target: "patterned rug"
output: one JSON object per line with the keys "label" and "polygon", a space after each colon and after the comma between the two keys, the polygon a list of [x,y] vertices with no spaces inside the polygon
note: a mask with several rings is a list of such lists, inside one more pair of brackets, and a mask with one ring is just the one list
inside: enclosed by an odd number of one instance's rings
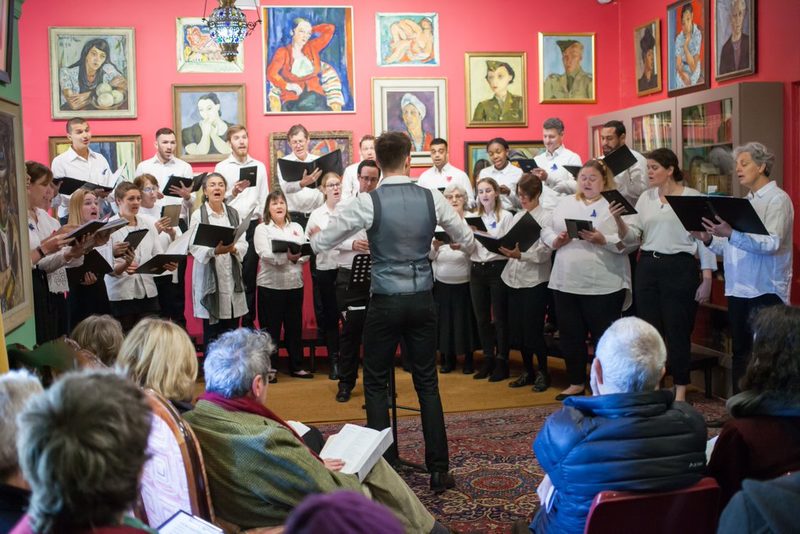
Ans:
{"label": "patterned rug", "polygon": [[[429,474],[402,467],[399,473],[438,520],[461,533],[501,534],[510,532],[512,523],[518,519],[530,520],[538,507],[538,498],[535,491],[544,474],[535,459],[531,447],[534,437],[548,416],[560,406],[553,405],[537,407],[450,414],[445,415],[447,429],[451,468],[457,483],[456,488],[435,497],[429,490]],[[424,448],[420,420],[414,417],[406,417],[398,420],[400,458],[411,462],[424,463]],[[705,399],[702,394],[691,392],[688,399],[708,421],[719,421],[725,417],[724,402],[717,399]],[[319,426],[325,435],[336,432],[341,424]],[[719,433],[719,428],[709,428],[709,438]]]}

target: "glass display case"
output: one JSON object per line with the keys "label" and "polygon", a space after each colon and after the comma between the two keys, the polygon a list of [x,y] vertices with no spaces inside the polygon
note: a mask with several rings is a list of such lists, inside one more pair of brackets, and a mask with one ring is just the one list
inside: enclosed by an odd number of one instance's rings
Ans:
{"label": "glass display case", "polygon": [[733,194],[733,177],[735,166],[732,153],[733,147],[733,98],[726,98],[691,106],[681,108],[681,138],[684,175],[688,185],[704,193],[729,195]]}
{"label": "glass display case", "polygon": [[673,128],[672,121],[673,113],[670,109],[665,111],[652,113],[635,116],[631,117],[631,148],[641,153],[645,153],[657,148],[666,148],[673,149]]}

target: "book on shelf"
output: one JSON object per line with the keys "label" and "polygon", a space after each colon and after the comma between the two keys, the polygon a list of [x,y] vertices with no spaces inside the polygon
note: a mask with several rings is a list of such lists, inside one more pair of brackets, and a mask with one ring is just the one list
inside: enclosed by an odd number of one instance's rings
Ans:
{"label": "book on shelf", "polygon": [[319,456],[323,459],[341,459],[345,464],[341,472],[347,474],[355,474],[362,482],[393,442],[393,438],[390,427],[380,431],[352,424],[345,424],[338,433],[329,437]]}

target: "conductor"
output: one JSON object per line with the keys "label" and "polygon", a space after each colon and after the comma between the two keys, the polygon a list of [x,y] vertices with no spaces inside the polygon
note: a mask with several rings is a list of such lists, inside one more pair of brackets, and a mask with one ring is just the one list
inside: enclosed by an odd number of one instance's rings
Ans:
{"label": "conductor", "polygon": [[332,219],[325,229],[311,236],[311,245],[316,252],[329,250],[361,228],[366,229],[372,258],[371,297],[364,326],[364,383],[368,427],[381,430],[390,426],[387,402],[387,386],[396,348],[401,339],[405,340],[415,388],[419,400],[425,445],[426,466],[431,475],[430,486],[433,493],[440,493],[455,486],[454,478],[449,472],[448,446],[435,364],[436,328],[436,309],[432,295],[433,277],[428,255],[436,225],[441,225],[454,241],[470,251],[474,246],[474,238],[465,222],[457,215],[438,190],[429,190],[418,186],[409,179],[411,143],[407,135],[399,132],[386,132],[375,141],[376,159],[384,177],[378,188],[368,194],[359,195]]}

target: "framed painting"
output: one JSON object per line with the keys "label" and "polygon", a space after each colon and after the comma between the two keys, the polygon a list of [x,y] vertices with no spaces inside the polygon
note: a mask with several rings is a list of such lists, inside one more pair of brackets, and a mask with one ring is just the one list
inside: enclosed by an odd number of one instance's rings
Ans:
{"label": "framed painting", "polygon": [[189,85],[172,85],[173,95],[173,128],[176,132],[178,152],[180,158],[190,162],[216,162],[224,159],[232,152],[226,138],[226,133],[229,126],[236,124],[245,125],[245,84]]}
{"label": "framed painting", "polygon": [[527,97],[526,52],[466,52],[465,57],[465,80],[467,108],[466,113],[467,127],[527,127]]}
{"label": "framed painting", "polygon": [[[102,154],[108,162],[112,172],[116,172],[121,166],[125,167],[122,175],[126,181],[133,181],[136,167],[142,159],[142,139],[140,135],[123,135],[121,136],[93,136],[90,145],[92,151]],[[49,144],[49,161],[53,160],[56,156],[68,150],[71,144],[66,136],[52,136],[48,138]]]}
{"label": "framed painting", "polygon": [[440,66],[439,45],[439,34],[438,13],[376,13],[376,38],[377,64],[382,67],[407,66]]}
{"label": "framed painting", "polygon": [[437,137],[447,139],[447,90],[445,78],[372,78],[372,101],[373,131],[376,136],[386,131],[398,131],[406,133],[412,140],[411,160],[414,167],[432,165],[430,150],[431,141]]}
{"label": "framed painting", "polygon": [[595,33],[546,33],[538,32],[539,56],[539,103],[596,103],[595,56]]}
{"label": "framed painting", "polygon": [[[474,186],[481,169],[492,166],[486,148],[487,141],[468,141],[464,143],[465,151],[465,170],[469,176]],[[545,151],[545,147],[542,141],[508,141],[510,149],[509,152],[509,159],[513,165],[515,160],[524,159],[531,159]]]}
{"label": "framed painting", "polygon": [[[338,149],[342,151],[342,163],[345,168],[353,162],[352,131],[310,131],[308,153],[320,156]],[[273,132],[269,135],[270,179],[270,192],[278,187],[277,170],[277,160],[292,152],[286,133]]]}
{"label": "framed painting", "polygon": [[0,82],[5,83],[10,83],[11,79],[11,70],[13,58],[13,33],[14,11],[14,0],[0,0]]}
{"label": "framed painting", "polygon": [[79,116],[89,119],[96,118],[133,118],[137,117],[136,104],[136,78],[134,28],[50,27],[49,32],[51,96],[52,119],[66,119]]}
{"label": "framed painting", "polygon": [[667,6],[667,34],[668,96],[675,96],[710,87],[709,66],[709,0],[680,0]]}
{"label": "framed painting", "polygon": [[244,72],[244,46],[240,46],[236,60],[232,62],[226,61],[222,55],[220,45],[211,37],[209,28],[201,17],[178,17],[176,21],[176,35],[177,71],[183,73],[239,73]]}
{"label": "framed painting", "polygon": [[635,72],[638,97],[662,91],[660,20],[655,19],[634,29],[634,54]]}
{"label": "framed painting", "polygon": [[731,79],[754,74],[756,70],[756,0],[714,0],[715,25],[714,36],[715,70],[715,79],[719,81]]}
{"label": "framed painting", "polygon": [[19,105],[0,100],[0,308],[2,312],[4,327],[7,332],[19,326],[33,314],[33,301],[27,220],[26,175],[24,163],[21,109]]}
{"label": "framed painting", "polygon": [[330,113],[355,112],[354,44],[353,13],[352,7],[340,7],[262,6],[264,65],[264,114]]}

